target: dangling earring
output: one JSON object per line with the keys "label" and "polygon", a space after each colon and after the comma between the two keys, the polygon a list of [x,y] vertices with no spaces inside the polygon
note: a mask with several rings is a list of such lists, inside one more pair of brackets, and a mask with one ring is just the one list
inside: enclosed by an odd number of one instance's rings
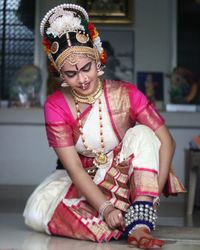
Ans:
{"label": "dangling earring", "polygon": [[[61,87],[69,87],[69,84],[65,82],[63,82],[61,83]],[[60,77],[62,81],[64,81],[64,78],[62,74],[60,72]]]}
{"label": "dangling earring", "polygon": [[61,87],[69,87],[69,84],[65,82],[64,81],[61,85]]}
{"label": "dangling earring", "polygon": [[97,76],[101,76],[105,73],[104,72],[101,67],[101,63],[97,63]]}

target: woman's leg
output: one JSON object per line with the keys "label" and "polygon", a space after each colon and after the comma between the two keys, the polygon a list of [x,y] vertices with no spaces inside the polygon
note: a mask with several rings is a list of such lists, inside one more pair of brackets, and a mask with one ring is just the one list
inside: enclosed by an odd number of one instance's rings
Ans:
{"label": "woman's leg", "polygon": [[125,218],[126,232],[129,244],[144,249],[151,249],[160,248],[164,245],[164,241],[156,239],[151,235],[151,231],[155,229],[156,221],[157,217],[157,213],[156,209],[153,204],[153,200],[151,197],[147,196],[138,196],[128,210]]}
{"label": "woman's leg", "polygon": [[129,171],[130,179],[130,187],[132,194],[132,204],[128,210],[125,216],[126,228],[126,235],[127,235],[129,244],[135,245],[137,247],[146,249],[153,248],[160,248],[165,242],[152,238],[151,231],[155,229],[156,219],[156,210],[153,204],[154,198],[159,197],[158,188],[159,160],[159,153],[160,143],[158,139],[152,130],[142,124],[128,130],[124,138],[121,156],[120,155],[121,160],[126,159],[132,154],[134,155],[133,161]]}

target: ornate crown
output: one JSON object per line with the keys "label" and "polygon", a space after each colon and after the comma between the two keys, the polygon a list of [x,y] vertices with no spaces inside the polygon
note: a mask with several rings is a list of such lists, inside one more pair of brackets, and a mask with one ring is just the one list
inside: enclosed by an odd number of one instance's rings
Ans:
{"label": "ornate crown", "polygon": [[45,51],[50,59],[57,70],[60,70],[66,58],[71,64],[75,64],[74,54],[85,54],[92,58],[96,60],[100,60],[104,66],[107,57],[103,49],[99,34],[93,24],[89,22],[89,18],[87,13],[85,9],[78,5],[72,4],[61,4],[52,9],[46,14],[41,22],[40,29],[41,36],[43,37],[43,43]]}

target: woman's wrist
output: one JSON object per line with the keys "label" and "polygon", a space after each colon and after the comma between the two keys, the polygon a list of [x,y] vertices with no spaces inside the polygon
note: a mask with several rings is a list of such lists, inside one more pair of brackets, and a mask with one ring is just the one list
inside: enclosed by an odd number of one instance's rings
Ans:
{"label": "woman's wrist", "polygon": [[114,210],[114,207],[111,201],[107,201],[103,202],[99,208],[99,213],[102,218],[105,218],[110,212]]}
{"label": "woman's wrist", "polygon": [[103,217],[105,220],[107,218],[109,214],[115,210],[114,206],[112,205],[111,207],[111,205],[107,207],[104,212]]}

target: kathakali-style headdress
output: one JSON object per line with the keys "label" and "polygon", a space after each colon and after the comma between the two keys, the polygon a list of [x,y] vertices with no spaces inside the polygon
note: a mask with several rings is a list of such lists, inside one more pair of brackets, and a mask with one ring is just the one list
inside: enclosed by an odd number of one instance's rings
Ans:
{"label": "kathakali-style headdress", "polygon": [[104,65],[106,61],[106,54],[102,47],[102,44],[100,39],[99,34],[93,24],[89,22],[89,18],[87,13],[85,9],[78,5],[72,4],[62,4],[52,9],[46,14],[41,23],[40,28],[40,32],[43,38],[42,42],[45,50],[50,60],[56,69],[60,71],[66,60],[72,65],[76,65],[77,56],[85,55],[97,61],[101,61],[101,65]]}

